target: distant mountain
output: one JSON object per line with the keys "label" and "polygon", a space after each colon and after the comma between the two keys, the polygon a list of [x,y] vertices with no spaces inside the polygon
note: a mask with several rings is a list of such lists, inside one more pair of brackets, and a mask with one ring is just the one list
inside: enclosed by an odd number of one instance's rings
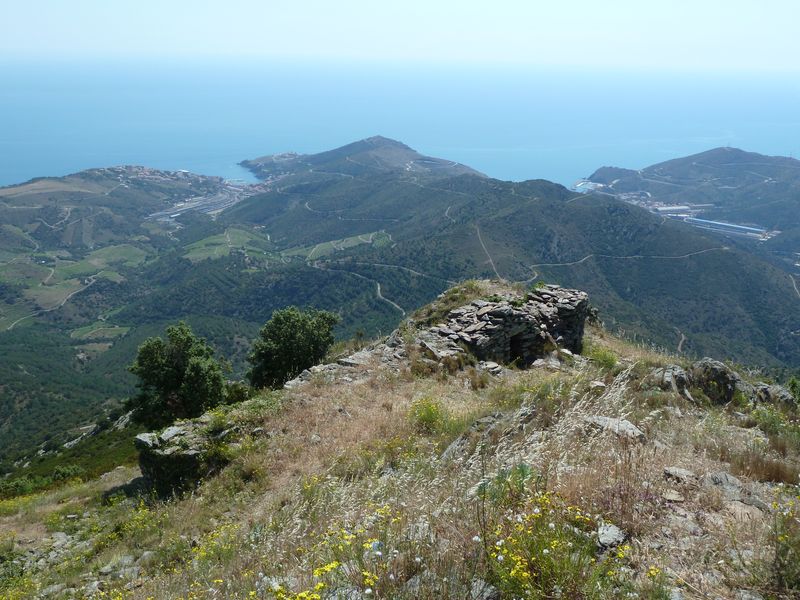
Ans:
{"label": "distant mountain", "polygon": [[250,341],[275,309],[291,304],[335,310],[343,317],[337,335],[347,338],[360,330],[368,336],[389,332],[406,315],[460,279],[494,277],[529,285],[545,280],[587,290],[608,326],[629,336],[695,355],[707,354],[776,369],[800,365],[800,299],[788,275],[761,256],[711,234],[610,197],[624,181],[691,187],[659,172],[605,171],[607,195],[581,195],[548,181],[505,182],[492,179],[458,163],[423,156],[401,143],[376,136],[321,154],[264,157],[243,163],[264,180],[258,185],[240,185],[214,178],[134,167],[91,170],[63,178],[45,178],[0,190],[0,460],[29,455],[33,446],[50,452],[79,431],[70,430],[118,407],[133,385],[125,369],[143,338],[161,332],[165,324],[184,319],[233,362],[231,377],[241,376]]}
{"label": "distant mountain", "polygon": [[[657,164],[638,171],[613,167],[604,167],[597,170],[588,179],[596,185],[594,191],[651,208],[661,206],[663,211],[669,211],[669,206],[680,207],[672,212],[685,213],[693,217],[780,232],[778,235],[771,235],[759,245],[740,245],[741,249],[756,254],[777,265],[796,277],[800,277],[800,161],[793,158],[768,156],[732,148],[717,148],[706,152]],[[731,236],[731,229],[718,228],[716,233]],[[732,242],[742,242],[741,237],[733,232]]]}
{"label": "distant mountain", "polygon": [[[447,176],[434,172],[413,174],[399,168],[379,172],[367,171],[352,177],[306,175],[296,170],[269,192],[248,198],[223,214],[222,221],[257,226],[279,245],[308,248],[307,261],[318,269],[336,269],[379,282],[387,297],[410,309],[421,300],[411,282],[427,277],[432,283],[478,275],[530,281],[542,278],[588,289],[610,323],[663,345],[677,345],[684,335],[683,351],[727,356],[758,363],[776,365],[799,358],[797,298],[788,277],[765,261],[709,234],[604,196],[580,197],[559,185],[544,181],[509,183],[469,174]],[[323,239],[351,239],[377,231],[387,233],[392,243],[358,244],[338,249],[316,245]],[[358,144],[329,153],[339,156],[349,148],[361,150]]]}
{"label": "distant mountain", "polygon": [[249,169],[261,179],[267,179],[290,175],[310,173],[336,174],[348,176],[356,176],[372,173],[399,171],[415,174],[429,174],[448,175],[469,174],[482,175],[473,169],[452,161],[424,156],[402,143],[382,136],[374,136],[333,150],[311,155],[292,153],[273,155],[242,161],[241,165]]}
{"label": "distant mountain", "polygon": [[769,229],[783,230],[800,226],[800,161],[786,157],[766,156],[733,148],[717,148],[703,153],[659,163],[638,171],[604,166],[587,179],[603,186],[600,191],[612,194],[647,193],[655,200],[670,204],[713,204],[701,211],[702,217],[757,224]]}

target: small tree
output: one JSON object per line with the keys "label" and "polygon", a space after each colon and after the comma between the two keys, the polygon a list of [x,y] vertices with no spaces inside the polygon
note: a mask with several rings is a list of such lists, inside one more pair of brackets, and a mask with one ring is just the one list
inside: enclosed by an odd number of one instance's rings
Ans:
{"label": "small tree", "polygon": [[337,315],[326,311],[314,310],[303,310],[293,306],[274,312],[271,318],[264,326],[254,344],[248,359],[252,366],[248,376],[252,386],[257,388],[266,387],[277,388],[298,375],[304,370],[318,363],[324,356],[334,341],[333,328],[339,319]]}
{"label": "small tree", "polygon": [[790,392],[794,396],[797,403],[800,403],[800,381],[796,376],[792,376],[787,383],[787,387]]}
{"label": "small tree", "polygon": [[139,378],[139,393],[128,401],[128,408],[134,410],[135,419],[149,426],[162,426],[178,418],[187,418],[199,416],[206,410],[223,402],[225,397],[225,380],[221,366],[214,358],[214,352],[204,339],[196,337],[186,323],[182,322],[166,328],[166,340],[159,337],[148,338],[139,348],[137,356],[129,370]]}

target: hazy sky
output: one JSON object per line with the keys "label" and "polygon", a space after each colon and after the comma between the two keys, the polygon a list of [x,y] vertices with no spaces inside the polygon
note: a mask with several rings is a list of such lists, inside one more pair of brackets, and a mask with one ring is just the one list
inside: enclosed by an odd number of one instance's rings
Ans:
{"label": "hazy sky", "polygon": [[0,19],[5,24],[0,41],[0,60],[131,59],[241,58],[389,62],[418,62],[502,65],[618,67],[694,70],[701,69],[798,71],[800,54],[800,2],[796,0],[487,0],[224,0],[0,0]]}

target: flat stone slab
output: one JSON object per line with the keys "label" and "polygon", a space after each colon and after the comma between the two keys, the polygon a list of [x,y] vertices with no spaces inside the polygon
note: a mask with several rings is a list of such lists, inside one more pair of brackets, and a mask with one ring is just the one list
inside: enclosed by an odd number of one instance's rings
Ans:
{"label": "flat stone slab", "polygon": [[587,424],[615,434],[618,436],[638,441],[645,441],[645,435],[641,430],[629,421],[625,419],[614,418],[601,416],[585,416],[583,419]]}

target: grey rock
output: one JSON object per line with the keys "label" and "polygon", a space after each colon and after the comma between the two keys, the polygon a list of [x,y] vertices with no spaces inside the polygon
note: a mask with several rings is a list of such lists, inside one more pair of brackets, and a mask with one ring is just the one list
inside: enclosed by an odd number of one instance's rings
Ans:
{"label": "grey rock", "polygon": [[710,487],[715,486],[721,488],[726,496],[738,498],[743,488],[741,481],[729,473],[722,471],[718,471],[704,476],[702,480],[703,484]]}
{"label": "grey rock", "polygon": [[667,501],[672,502],[685,502],[685,497],[681,494],[675,490],[667,489],[662,494],[662,498]]}
{"label": "grey rock", "polygon": [[744,590],[737,590],[735,598],[737,600],[764,600],[762,595],[752,591]]}
{"label": "grey rock", "polygon": [[498,600],[502,597],[500,592],[497,588],[483,580],[477,578],[472,580],[469,600]]}
{"label": "grey rock", "polygon": [[689,394],[688,388],[692,385],[692,379],[691,375],[678,365],[669,365],[662,368],[655,368],[647,378],[648,383],[656,386],[665,391],[672,391],[687,397],[691,400],[693,400]]}
{"label": "grey rock", "polygon": [[370,364],[373,358],[373,353],[369,350],[361,350],[349,356],[336,360],[339,365],[350,367],[357,367],[366,366]]}
{"label": "grey rock", "polygon": [[683,468],[673,466],[664,468],[664,474],[665,478],[674,480],[679,483],[688,483],[696,480],[697,476],[691,471]]}
{"label": "grey rock", "polygon": [[760,498],[749,489],[743,485],[741,481],[729,473],[722,471],[718,471],[704,476],[701,480],[702,484],[708,487],[715,487],[721,491],[725,499],[732,501],[739,502],[745,505],[752,506],[762,511],[769,510],[768,505]]}
{"label": "grey rock", "polygon": [[40,592],[41,596],[46,597],[56,596],[62,592],[66,589],[66,584],[55,584],[45,588]]}
{"label": "grey rock", "polygon": [[183,428],[179,426],[174,425],[166,428],[159,436],[159,440],[162,442],[167,442],[173,438],[179,435],[183,435],[185,432]]}
{"label": "grey rock", "polygon": [[131,422],[133,415],[134,411],[129,411],[118,418],[112,426],[114,430],[120,431],[127,427]]}
{"label": "grey rock", "polygon": [[411,577],[403,586],[403,590],[412,597],[420,597],[423,590],[433,591],[431,588],[435,589],[437,581],[436,575],[427,570],[426,570]]}
{"label": "grey rock", "polygon": [[144,551],[136,562],[136,564],[142,567],[148,567],[156,564],[158,560],[156,553],[152,551]]}
{"label": "grey rock", "polygon": [[602,548],[611,548],[621,545],[627,538],[625,532],[615,525],[603,523],[605,524],[600,525],[597,532],[597,543]]}
{"label": "grey rock", "polygon": [[784,387],[779,385],[772,385],[763,383],[759,383],[754,386],[755,390],[755,399],[758,402],[782,405],[791,409],[797,408],[797,401],[792,393]]}
{"label": "grey rock", "polygon": [[90,582],[85,585],[82,591],[85,596],[92,596],[105,589],[105,584],[101,581],[96,580]]}
{"label": "grey rock", "polygon": [[745,399],[751,402],[755,400],[755,391],[752,385],[743,380],[739,374],[723,363],[710,358],[704,358],[693,364],[691,371],[692,378],[697,386],[701,388],[708,398],[713,402],[719,404],[725,404],[731,402],[738,391]]}
{"label": "grey rock", "polygon": [[58,531],[52,533],[51,537],[53,541],[53,547],[59,547],[65,544],[70,540],[70,536],[64,532]]}
{"label": "grey rock", "polygon": [[159,442],[156,446],[137,444],[139,451],[139,465],[145,482],[161,495],[166,495],[187,490],[194,486],[199,480],[221,468],[225,463],[226,459],[218,453],[212,452],[218,443],[215,439],[216,433],[209,431],[206,425],[208,419],[200,418],[189,421],[183,421],[178,425],[172,426],[158,436]]}
{"label": "grey rock", "polygon": [[158,446],[159,445],[158,436],[154,433],[149,432],[147,433],[142,433],[137,435],[134,440],[135,447],[139,450],[149,450]]}
{"label": "grey rock", "polygon": [[136,566],[131,566],[119,570],[116,576],[120,579],[129,580],[137,579],[139,576],[141,571],[140,567]]}
{"label": "grey rock", "polygon": [[623,419],[600,416],[585,416],[583,419],[586,423],[599,429],[613,433],[618,436],[638,441],[645,441],[645,435],[640,429],[627,420]]}

